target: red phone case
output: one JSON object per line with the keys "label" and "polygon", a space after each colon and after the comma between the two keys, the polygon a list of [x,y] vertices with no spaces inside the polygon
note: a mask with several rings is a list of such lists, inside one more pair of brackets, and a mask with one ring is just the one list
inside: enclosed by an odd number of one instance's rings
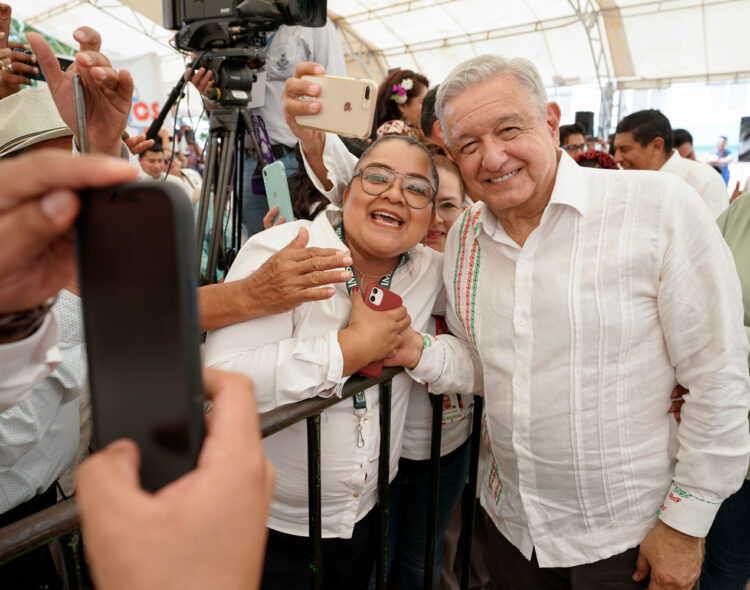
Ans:
{"label": "red phone case", "polygon": [[[397,294],[377,284],[372,284],[367,289],[364,296],[364,301],[366,305],[372,309],[379,311],[386,311],[398,308],[402,305],[402,300]],[[360,375],[370,378],[374,378],[379,376],[383,368],[383,360],[374,362],[359,370]]]}

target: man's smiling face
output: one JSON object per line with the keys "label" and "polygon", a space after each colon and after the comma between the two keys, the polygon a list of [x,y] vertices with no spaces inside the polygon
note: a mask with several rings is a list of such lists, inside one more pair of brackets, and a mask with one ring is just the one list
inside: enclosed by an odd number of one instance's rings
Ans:
{"label": "man's smiling face", "polygon": [[465,183],[467,192],[472,199],[484,201],[497,218],[502,218],[505,210],[519,207],[523,209],[543,207],[549,199],[554,186],[558,157],[557,145],[560,110],[554,102],[541,107],[534,104],[525,88],[513,74],[503,73],[472,86],[459,95],[448,100],[444,108],[444,120],[451,152],[458,165]]}

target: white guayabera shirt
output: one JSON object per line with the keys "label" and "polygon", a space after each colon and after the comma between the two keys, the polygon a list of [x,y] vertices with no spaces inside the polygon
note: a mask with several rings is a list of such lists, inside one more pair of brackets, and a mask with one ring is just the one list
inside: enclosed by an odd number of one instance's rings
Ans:
{"label": "white guayabera shirt", "polygon": [[[500,531],[529,559],[534,549],[541,567],[565,567],[600,560],[637,546],[658,519],[692,536],[705,536],[721,502],[739,487],[745,475],[750,449],[747,421],[750,394],[740,286],[730,253],[700,197],[681,178],[658,172],[622,172],[580,168],[563,153],[551,199],[538,226],[520,248],[481,202],[474,205],[452,227],[445,253],[444,277],[449,302],[448,325],[483,361],[487,441],[490,452],[481,480],[481,501]],[[424,353],[412,375],[430,382],[433,393],[448,390],[456,380],[471,381],[472,372],[452,360],[461,356],[446,353],[457,341],[438,338]],[[679,428],[674,428],[669,396],[677,381],[689,389]]]}

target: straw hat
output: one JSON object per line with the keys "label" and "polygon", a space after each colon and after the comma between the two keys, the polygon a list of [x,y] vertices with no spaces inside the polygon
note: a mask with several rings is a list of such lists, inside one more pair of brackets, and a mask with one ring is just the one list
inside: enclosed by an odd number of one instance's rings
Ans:
{"label": "straw hat", "polygon": [[4,99],[0,100],[0,157],[5,157],[10,154],[40,142],[61,137],[74,135],[71,130],[60,117],[49,89],[45,88],[27,88]]}

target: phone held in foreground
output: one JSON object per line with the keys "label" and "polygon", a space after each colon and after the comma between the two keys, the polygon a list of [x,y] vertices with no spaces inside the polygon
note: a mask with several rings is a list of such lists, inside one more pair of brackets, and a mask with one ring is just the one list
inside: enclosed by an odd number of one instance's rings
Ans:
{"label": "phone held in foreground", "polygon": [[119,438],[132,438],[141,449],[141,477],[144,488],[153,491],[195,468],[204,433],[202,382],[193,253],[193,210],[178,187],[169,183],[139,182],[81,192],[82,209],[76,227],[77,250],[91,392],[95,447],[100,448]]}
{"label": "phone held in foreground", "polygon": [[[366,290],[364,297],[364,303],[373,310],[382,311],[387,311],[395,309],[403,305],[400,296],[380,285],[372,284]],[[359,370],[360,375],[370,378],[374,378],[379,376],[383,368],[383,359],[372,363]]]}
{"label": "phone held in foreground", "polygon": [[338,77],[334,76],[312,76],[306,75],[301,79],[313,82],[322,88],[318,97],[301,97],[302,100],[317,100],[321,105],[320,111],[316,114],[308,115],[296,115],[295,120],[300,126],[312,128],[341,135],[362,138],[368,138],[372,130],[378,87],[374,81],[366,79]]}
{"label": "phone held in foreground", "polygon": [[277,161],[264,167],[262,171],[262,175],[266,193],[269,210],[275,206],[279,208],[279,212],[274,218],[273,223],[276,223],[279,218],[283,216],[286,222],[294,221],[294,217],[292,205],[284,163],[281,161]]}

